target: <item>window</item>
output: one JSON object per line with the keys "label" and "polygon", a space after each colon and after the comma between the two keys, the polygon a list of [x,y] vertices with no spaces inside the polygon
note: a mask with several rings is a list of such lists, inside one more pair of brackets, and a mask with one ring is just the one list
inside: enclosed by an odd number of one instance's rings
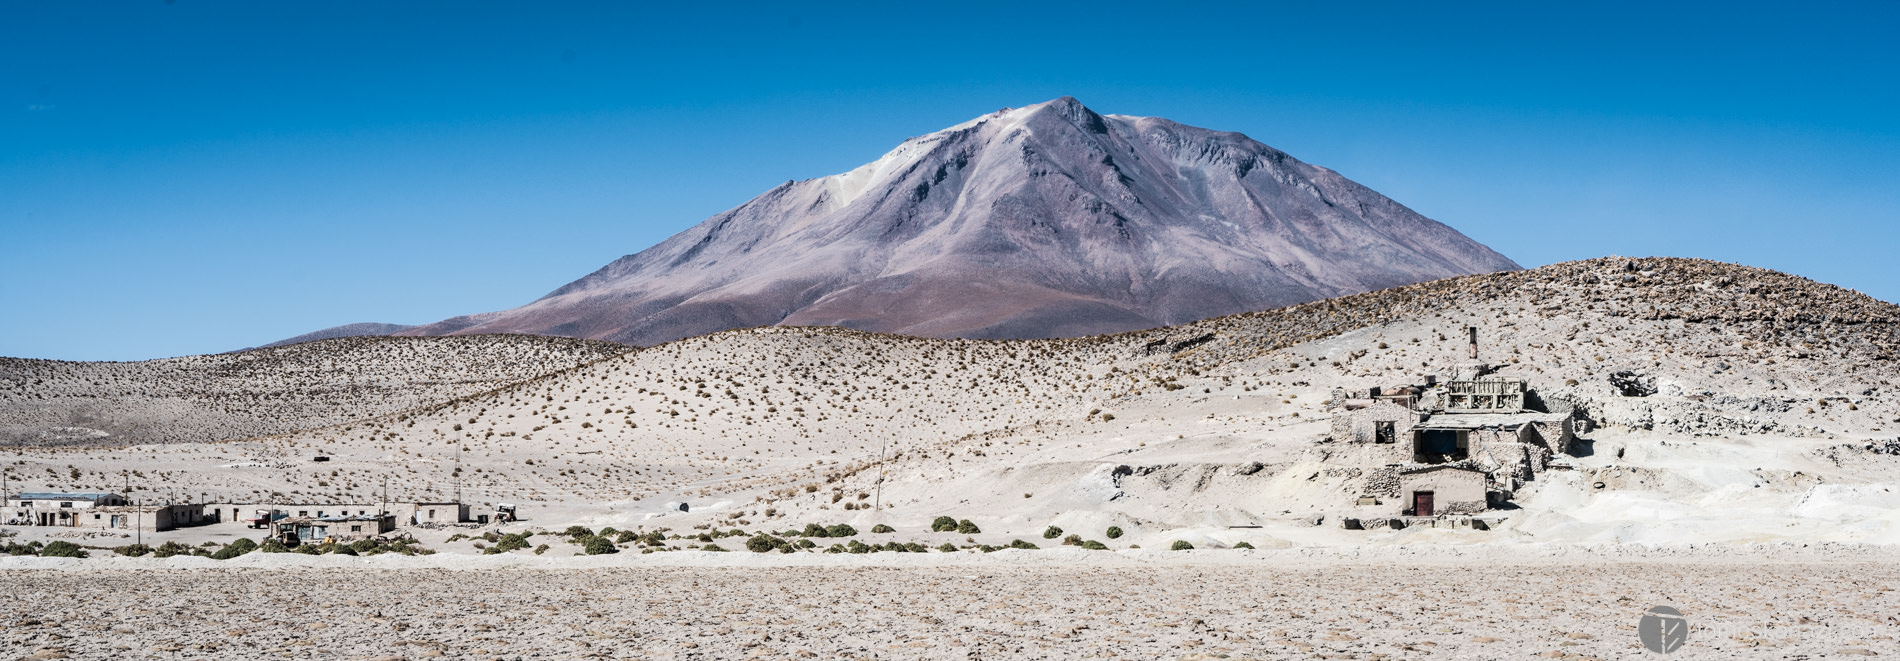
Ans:
{"label": "window", "polygon": [[351,525],[351,532],[361,532],[361,525]]}
{"label": "window", "polygon": [[298,513],[299,518],[300,517],[307,517],[308,515],[308,511],[304,511],[300,510]]}
{"label": "window", "polygon": [[1390,444],[1396,442],[1395,421],[1377,421],[1375,424],[1375,443]]}
{"label": "window", "polygon": [[60,503],[60,507],[65,508],[71,508],[75,505],[70,501],[63,501]]}

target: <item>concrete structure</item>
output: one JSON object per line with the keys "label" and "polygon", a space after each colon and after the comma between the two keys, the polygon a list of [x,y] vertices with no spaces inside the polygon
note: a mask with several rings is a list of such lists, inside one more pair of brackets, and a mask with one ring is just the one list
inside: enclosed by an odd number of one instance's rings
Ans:
{"label": "concrete structure", "polygon": [[100,507],[81,514],[81,526],[125,530],[166,531],[178,528],[212,523],[213,519],[205,515],[202,504],[170,504],[166,505],[139,505]]}
{"label": "concrete structure", "polygon": [[[1424,502],[1429,516],[1476,513],[1509,500],[1516,489],[1550,467],[1557,457],[1571,454],[1578,435],[1588,424],[1568,403],[1543,400],[1519,378],[1494,374],[1488,365],[1474,360],[1456,364],[1453,378],[1441,383],[1436,376],[1425,376],[1422,384],[1333,391],[1329,404],[1333,414],[1330,440],[1346,445],[1335,457],[1366,470],[1358,503],[1378,506],[1380,514],[1413,516]],[[1470,354],[1476,358],[1475,330]]]}
{"label": "concrete structure", "polygon": [[[203,523],[224,522],[237,522],[260,528],[268,527],[271,520],[297,518],[318,520],[339,517],[375,517],[386,514],[399,526],[435,523],[451,524],[470,521],[469,505],[462,503],[423,502],[355,503],[248,503],[220,502],[204,504],[196,515]],[[181,520],[190,520],[191,514],[180,511]]]}
{"label": "concrete structure", "polygon": [[395,518],[390,515],[371,515],[343,515],[323,517],[291,517],[277,520],[272,523],[271,535],[286,543],[321,543],[327,540],[339,542],[350,542],[368,538],[394,530]]}
{"label": "concrete structure", "polygon": [[471,521],[469,505],[465,503],[443,502],[405,502],[405,503],[388,503],[389,512],[405,525],[450,524]]}
{"label": "concrete structure", "polygon": [[82,515],[89,510],[100,507],[122,506],[127,502],[118,494],[94,492],[27,492],[7,497],[5,501],[7,511],[0,514],[0,520],[13,525],[56,526],[80,526],[91,519]]}
{"label": "concrete structure", "polygon": [[1399,499],[1403,508],[1401,514],[1409,516],[1433,516],[1453,514],[1475,514],[1488,509],[1487,474],[1475,469],[1441,465],[1412,468],[1400,471]]}

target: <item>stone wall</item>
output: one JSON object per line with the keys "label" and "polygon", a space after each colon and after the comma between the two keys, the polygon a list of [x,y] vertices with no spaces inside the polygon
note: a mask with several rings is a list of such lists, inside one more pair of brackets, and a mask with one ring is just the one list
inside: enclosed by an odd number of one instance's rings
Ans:
{"label": "stone wall", "polygon": [[1362,491],[1363,495],[1385,498],[1398,498],[1400,489],[1400,482],[1397,466],[1385,466],[1369,470],[1365,475]]}

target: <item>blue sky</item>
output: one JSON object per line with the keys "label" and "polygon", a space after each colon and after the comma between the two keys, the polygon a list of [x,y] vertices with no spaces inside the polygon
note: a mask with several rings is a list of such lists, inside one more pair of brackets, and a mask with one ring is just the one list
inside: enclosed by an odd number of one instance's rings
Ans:
{"label": "blue sky", "polygon": [[352,321],[415,323],[516,306],[786,181],[838,173],[877,157],[901,141],[995,110],[1072,94],[1099,112],[1159,116],[1248,136],[1341,172],[1530,266],[1610,254],[1695,256],[1773,268],[1900,301],[1900,38],[1900,4],[1596,3],[1011,3],[715,4],[653,8],[641,3],[0,2],[0,344],[0,356],[118,361],[231,350]]}

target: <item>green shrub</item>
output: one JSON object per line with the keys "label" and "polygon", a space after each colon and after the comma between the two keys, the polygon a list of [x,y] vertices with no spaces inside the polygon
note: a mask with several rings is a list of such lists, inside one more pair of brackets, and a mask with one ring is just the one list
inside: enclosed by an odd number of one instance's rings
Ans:
{"label": "green shrub", "polygon": [[599,536],[589,536],[583,544],[583,552],[587,555],[616,554],[619,550],[610,539]]}
{"label": "green shrub", "polygon": [[1124,532],[1119,526],[1110,526],[1105,532],[1105,536],[1110,539],[1117,539],[1123,536]]}
{"label": "green shrub", "polygon": [[825,527],[815,523],[811,523],[806,526],[802,532],[803,536],[810,537],[825,538],[831,536]]}
{"label": "green shrub", "polygon": [[1027,549],[1039,549],[1038,545],[1019,539],[1017,539],[1012,541],[1009,545],[1010,548]]}
{"label": "green shrub", "polygon": [[878,524],[872,528],[871,533],[893,533],[896,531],[891,527],[884,524]]}
{"label": "green shrub", "polygon": [[1045,539],[1054,539],[1062,535],[1064,531],[1060,528],[1052,525],[1048,527],[1043,531],[1042,536]]}
{"label": "green shrub", "polygon": [[227,560],[257,550],[260,546],[255,542],[247,538],[237,538],[211,555],[212,558],[219,560]]}
{"label": "green shrub", "polygon": [[578,525],[573,525],[564,530],[561,534],[573,538],[584,538],[594,536],[594,532],[590,529],[586,527]]}
{"label": "green shrub", "polygon": [[1190,543],[1183,540],[1175,540],[1171,546],[1171,550],[1178,551],[1194,549],[1194,546]]}
{"label": "green shrub", "polygon": [[311,555],[321,555],[324,551],[318,544],[310,544],[306,543],[298,546],[293,551],[297,553]]}
{"label": "green shrub", "polygon": [[612,527],[604,527],[597,534],[598,536],[607,537],[614,537],[619,531]]}
{"label": "green shrub", "polygon": [[533,549],[533,553],[537,555],[542,555],[551,548],[550,545],[544,543],[540,545]]}
{"label": "green shrub", "polygon": [[847,552],[847,550],[842,544],[833,544],[824,551],[824,553],[833,554],[839,554]]}
{"label": "green shrub", "polygon": [[909,552],[916,553],[926,553],[929,549],[922,544],[914,542],[903,543],[904,549]]}
{"label": "green shrub", "polygon": [[[529,535],[524,533],[511,533],[500,537],[493,546],[484,550],[484,554],[498,554],[520,549],[526,549],[532,546],[528,541]],[[593,537],[588,537],[573,541],[577,543],[583,543]]]}
{"label": "green shrub", "polygon": [[858,531],[850,525],[841,523],[830,526],[827,531],[830,537],[849,537],[857,535]]}
{"label": "green shrub", "polygon": [[873,548],[853,538],[845,548],[849,553],[858,554],[868,553],[874,550]]}
{"label": "green shrub", "polygon": [[716,544],[706,544],[701,547],[702,551],[721,552],[727,552],[728,550]]}
{"label": "green shrub", "polygon": [[746,544],[746,548],[750,551],[757,553],[765,553],[776,549],[783,541],[764,534],[759,534],[749,539]]}
{"label": "green shrub", "polygon": [[1233,546],[1234,549],[1255,549],[1254,546],[1247,542],[1243,541],[1243,542],[1238,543]]}
{"label": "green shrub", "polygon": [[1088,550],[1107,550],[1110,548],[1101,542],[1093,540],[1086,540],[1080,543],[1081,548]]}
{"label": "green shrub", "polygon": [[618,544],[625,544],[640,539],[639,535],[632,531],[616,531],[614,541]]}
{"label": "green shrub", "polygon": [[1078,534],[1071,534],[1063,539],[1063,545],[1079,545],[1084,541]]}
{"label": "green shrub", "polygon": [[934,519],[931,525],[931,532],[943,532],[956,531],[958,527],[958,521],[952,517],[944,516],[939,516]]}
{"label": "green shrub", "polygon": [[39,550],[39,556],[46,557],[85,558],[90,556],[86,550],[70,542],[61,540],[48,543]]}
{"label": "green shrub", "polygon": [[948,553],[955,552],[959,549],[953,544],[949,543],[945,543],[936,548],[941,552]]}
{"label": "green shrub", "polygon": [[291,550],[285,545],[276,537],[267,538],[259,546],[260,551],[266,553],[283,553]]}
{"label": "green shrub", "polygon": [[159,558],[165,558],[180,555],[190,555],[193,549],[192,548],[174,541],[167,541],[153,550],[154,557]]}
{"label": "green shrub", "polygon": [[805,549],[815,548],[816,544],[808,539],[801,539],[794,545],[798,548]]}
{"label": "green shrub", "polygon": [[971,535],[981,533],[980,528],[970,520],[965,519],[958,522],[957,532],[961,534]]}
{"label": "green shrub", "polygon": [[358,554],[351,545],[341,544],[337,544],[330,547],[330,553],[338,555],[357,556]]}
{"label": "green shrub", "polygon": [[350,544],[350,548],[358,554],[371,554],[380,550],[380,544],[375,540],[366,538]]}
{"label": "green shrub", "polygon": [[118,547],[113,550],[120,555],[131,557],[140,557],[151,554],[154,550],[149,545],[139,544],[132,544]]}

